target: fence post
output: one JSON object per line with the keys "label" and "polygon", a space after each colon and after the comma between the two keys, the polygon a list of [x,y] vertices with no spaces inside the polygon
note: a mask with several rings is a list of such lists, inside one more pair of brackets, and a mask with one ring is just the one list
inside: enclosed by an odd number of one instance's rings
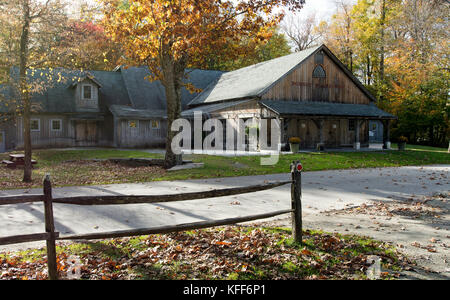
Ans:
{"label": "fence post", "polygon": [[291,189],[291,205],[293,212],[291,213],[292,225],[292,234],[295,242],[302,243],[302,212],[301,199],[302,195],[301,188],[301,173],[303,168],[301,163],[298,161],[294,161],[291,165],[291,174],[292,178]]}
{"label": "fence post", "polygon": [[45,224],[45,229],[47,233],[50,233],[50,235],[46,242],[47,249],[47,253],[48,275],[50,280],[58,280],[57,271],[56,251],[55,236],[55,230],[53,214],[52,193],[52,188],[51,184],[50,175],[46,174],[43,181],[44,202]]}

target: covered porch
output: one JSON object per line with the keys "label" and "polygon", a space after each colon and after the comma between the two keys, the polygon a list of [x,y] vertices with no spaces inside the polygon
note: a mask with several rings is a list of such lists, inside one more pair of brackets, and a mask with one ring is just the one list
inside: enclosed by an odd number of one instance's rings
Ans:
{"label": "covered porch", "polygon": [[358,150],[362,148],[369,148],[370,142],[370,126],[371,121],[379,121],[383,123],[384,132],[382,137],[384,149],[389,148],[390,135],[389,126],[389,122],[396,117],[372,105],[331,103],[321,102],[269,101],[262,101],[260,103],[262,111],[260,115],[264,118],[275,118],[279,119],[281,126],[281,141],[287,149],[290,137],[296,137],[300,138],[300,150],[322,149],[335,149],[350,148]]}

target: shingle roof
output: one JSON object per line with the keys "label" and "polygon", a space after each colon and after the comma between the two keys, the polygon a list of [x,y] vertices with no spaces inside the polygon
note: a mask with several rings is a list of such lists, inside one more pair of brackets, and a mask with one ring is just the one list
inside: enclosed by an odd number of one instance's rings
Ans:
{"label": "shingle roof", "polygon": [[376,100],[373,96],[361,83],[324,44],[295,53],[247,67],[223,74],[216,81],[212,83],[199,95],[190,102],[188,106],[196,106],[204,104],[250,98],[256,98],[261,96],[283,78],[309,57],[319,50],[323,50],[343,71],[372,101]]}
{"label": "shingle roof", "polygon": [[191,106],[220,101],[234,100],[259,96],[281,78],[286,74],[292,70],[322,46],[318,46],[299,52],[260,63],[247,67],[223,74],[215,82],[210,85],[199,95],[188,104]]}
{"label": "shingle roof", "polygon": [[[47,69],[36,69],[28,75],[29,82],[48,82],[48,76],[51,72],[53,80],[50,86],[41,93],[35,93],[31,95],[31,101],[36,104],[39,104],[41,111],[55,113],[72,113],[77,112],[75,105],[75,91],[73,88],[73,84],[77,83],[80,79],[92,77],[100,85],[99,92],[100,107],[104,112],[107,106],[115,104],[127,105],[130,103],[121,74],[119,73],[103,71],[83,71],[60,69],[54,69],[52,72]],[[11,73],[12,80],[18,80],[18,68],[12,68]],[[63,80],[57,81],[60,73]]]}
{"label": "shingle roof", "polygon": [[266,100],[258,102],[263,106],[280,115],[286,115],[329,116],[361,117],[395,119],[396,117],[380,109],[372,104],[368,105],[358,104],[347,104],[324,102],[309,102],[287,101],[282,101]]}
{"label": "shingle roof", "polygon": [[196,111],[202,112],[203,115],[207,115],[212,112],[220,110],[237,105],[245,103],[250,101],[252,100],[240,100],[238,101],[224,102],[220,103],[207,105],[203,105],[199,107],[195,107],[191,109],[183,111],[181,114],[182,117],[192,117],[194,116],[194,112],[198,112]]}
{"label": "shingle roof", "polygon": [[116,105],[112,105],[108,108],[114,116],[118,118],[129,119],[162,119],[166,118],[166,110],[156,110],[136,109],[129,106]]}
{"label": "shingle roof", "polygon": [[[48,82],[49,74],[53,74],[51,86],[41,93],[36,93],[31,96],[31,102],[39,104],[41,111],[53,113],[76,113],[75,100],[75,91],[73,87],[81,80],[88,78],[94,82],[99,86],[99,103],[102,112],[106,112],[109,106],[116,105],[123,106],[124,110],[116,107],[116,114],[130,114],[134,111],[127,109],[132,105],[137,118],[146,115],[153,117],[148,111],[156,112],[156,116],[165,115],[166,105],[165,92],[162,85],[159,81],[151,82],[145,78],[150,75],[148,67],[137,67],[123,68],[123,67],[114,72],[104,71],[93,71],[89,70],[81,72],[76,70],[58,69],[51,71],[48,69],[36,69],[28,75],[29,82]],[[210,83],[218,78],[224,72],[218,71],[192,70],[187,70],[188,74],[187,82],[192,83],[196,88],[205,89]],[[191,94],[184,87],[182,90],[182,109],[187,108],[187,103],[191,101],[198,93]],[[18,68],[11,68],[11,76],[13,80],[18,80]],[[8,98],[15,97],[9,93],[9,89],[3,87],[1,92]],[[64,79],[58,82],[59,75]],[[0,107],[3,112],[6,108]]]}
{"label": "shingle roof", "polygon": [[[123,75],[124,82],[127,88],[130,99],[134,108],[139,109],[157,109],[161,110],[166,109],[166,105],[165,90],[160,81],[151,82],[145,78],[152,74],[147,67],[131,67],[127,68],[121,67],[120,71]],[[205,89],[209,84],[217,79],[223,72],[219,71],[201,70],[194,69],[196,70],[187,70],[188,74],[187,82],[192,83],[196,88]],[[186,109],[189,102],[199,94],[195,93],[192,94],[184,88],[182,90],[182,109]]]}
{"label": "shingle roof", "polygon": [[0,84],[0,113],[5,113],[9,111],[9,107],[6,105],[7,101],[7,99],[10,99],[10,86],[5,84]]}

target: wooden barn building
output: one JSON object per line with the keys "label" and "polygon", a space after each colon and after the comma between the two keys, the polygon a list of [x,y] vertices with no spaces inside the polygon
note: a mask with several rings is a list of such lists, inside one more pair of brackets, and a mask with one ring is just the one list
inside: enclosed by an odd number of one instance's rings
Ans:
{"label": "wooden barn building", "polygon": [[[164,88],[159,81],[151,82],[146,79],[151,74],[147,67],[119,67],[112,71],[75,71],[62,69],[48,70],[35,70],[29,74],[29,82],[46,84],[47,88],[42,92],[33,93],[31,100],[33,108],[31,119],[31,133],[33,148],[98,147],[137,148],[149,148],[164,147],[166,138],[167,124],[166,104]],[[0,114],[3,120],[0,124],[0,152],[23,148],[23,136],[22,117],[14,114],[14,102],[6,100],[0,102]],[[223,73],[218,71],[188,70],[189,74],[188,82],[201,89],[205,88]],[[0,94],[7,99],[15,99],[14,89],[6,85],[0,87]],[[198,94],[192,94],[183,88],[182,93],[182,108],[186,109],[188,103]],[[12,68],[10,77],[13,82],[18,82],[18,68]],[[48,83],[50,76],[54,80]]]}
{"label": "wooden barn building", "polygon": [[[325,45],[313,48],[230,72],[195,70],[189,70],[188,82],[203,90],[200,94],[191,94],[185,88],[182,92],[182,117],[191,118],[196,110],[209,118],[217,118],[237,123],[238,119],[253,119],[257,122],[262,119],[277,118],[282,125],[282,143],[287,144],[289,137],[300,137],[301,143],[300,148],[311,149],[321,145],[331,148],[365,146],[374,141],[388,142],[389,138],[389,120],[396,118],[376,107],[375,99],[353,74],[336,58]],[[164,146],[167,128],[166,105],[164,89],[160,82],[150,82],[146,79],[150,74],[147,67],[119,68],[113,71],[87,71],[53,70],[54,76],[49,88],[32,96],[33,112],[31,122],[32,146],[38,148],[77,147],[94,146],[128,148],[148,148]],[[0,152],[23,148],[22,117],[14,115],[13,104],[1,100],[0,111],[3,120],[0,124]],[[35,70],[29,76],[31,82],[47,81],[49,70]],[[0,86],[0,92],[6,100],[15,98],[14,91],[10,86]],[[11,68],[11,81],[18,81],[18,68]]]}
{"label": "wooden barn building", "polygon": [[236,124],[238,119],[248,119],[252,118],[256,120],[276,118],[281,122],[281,143],[287,145],[290,137],[299,137],[301,141],[300,149],[315,149],[318,145],[330,148],[353,147],[368,147],[370,142],[383,142],[387,145],[389,138],[389,121],[396,117],[378,108],[374,97],[324,44],[313,48],[223,74],[189,103],[189,109],[183,112],[184,117],[192,117],[195,111],[202,111],[207,117],[221,119]]}

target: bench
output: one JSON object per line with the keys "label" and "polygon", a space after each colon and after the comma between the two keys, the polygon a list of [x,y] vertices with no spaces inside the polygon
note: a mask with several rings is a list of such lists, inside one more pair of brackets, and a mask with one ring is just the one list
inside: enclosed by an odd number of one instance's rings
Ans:
{"label": "bench", "polygon": [[8,160],[4,160],[3,159],[2,164],[6,164],[7,166],[14,165],[14,162]]}
{"label": "bench", "polygon": [[[24,165],[24,161],[16,161],[5,160],[1,161],[3,162],[1,163],[6,165],[6,167],[11,168],[16,168],[18,166],[22,166]],[[32,165],[38,164],[37,163],[37,161],[32,159],[31,161]]]}

